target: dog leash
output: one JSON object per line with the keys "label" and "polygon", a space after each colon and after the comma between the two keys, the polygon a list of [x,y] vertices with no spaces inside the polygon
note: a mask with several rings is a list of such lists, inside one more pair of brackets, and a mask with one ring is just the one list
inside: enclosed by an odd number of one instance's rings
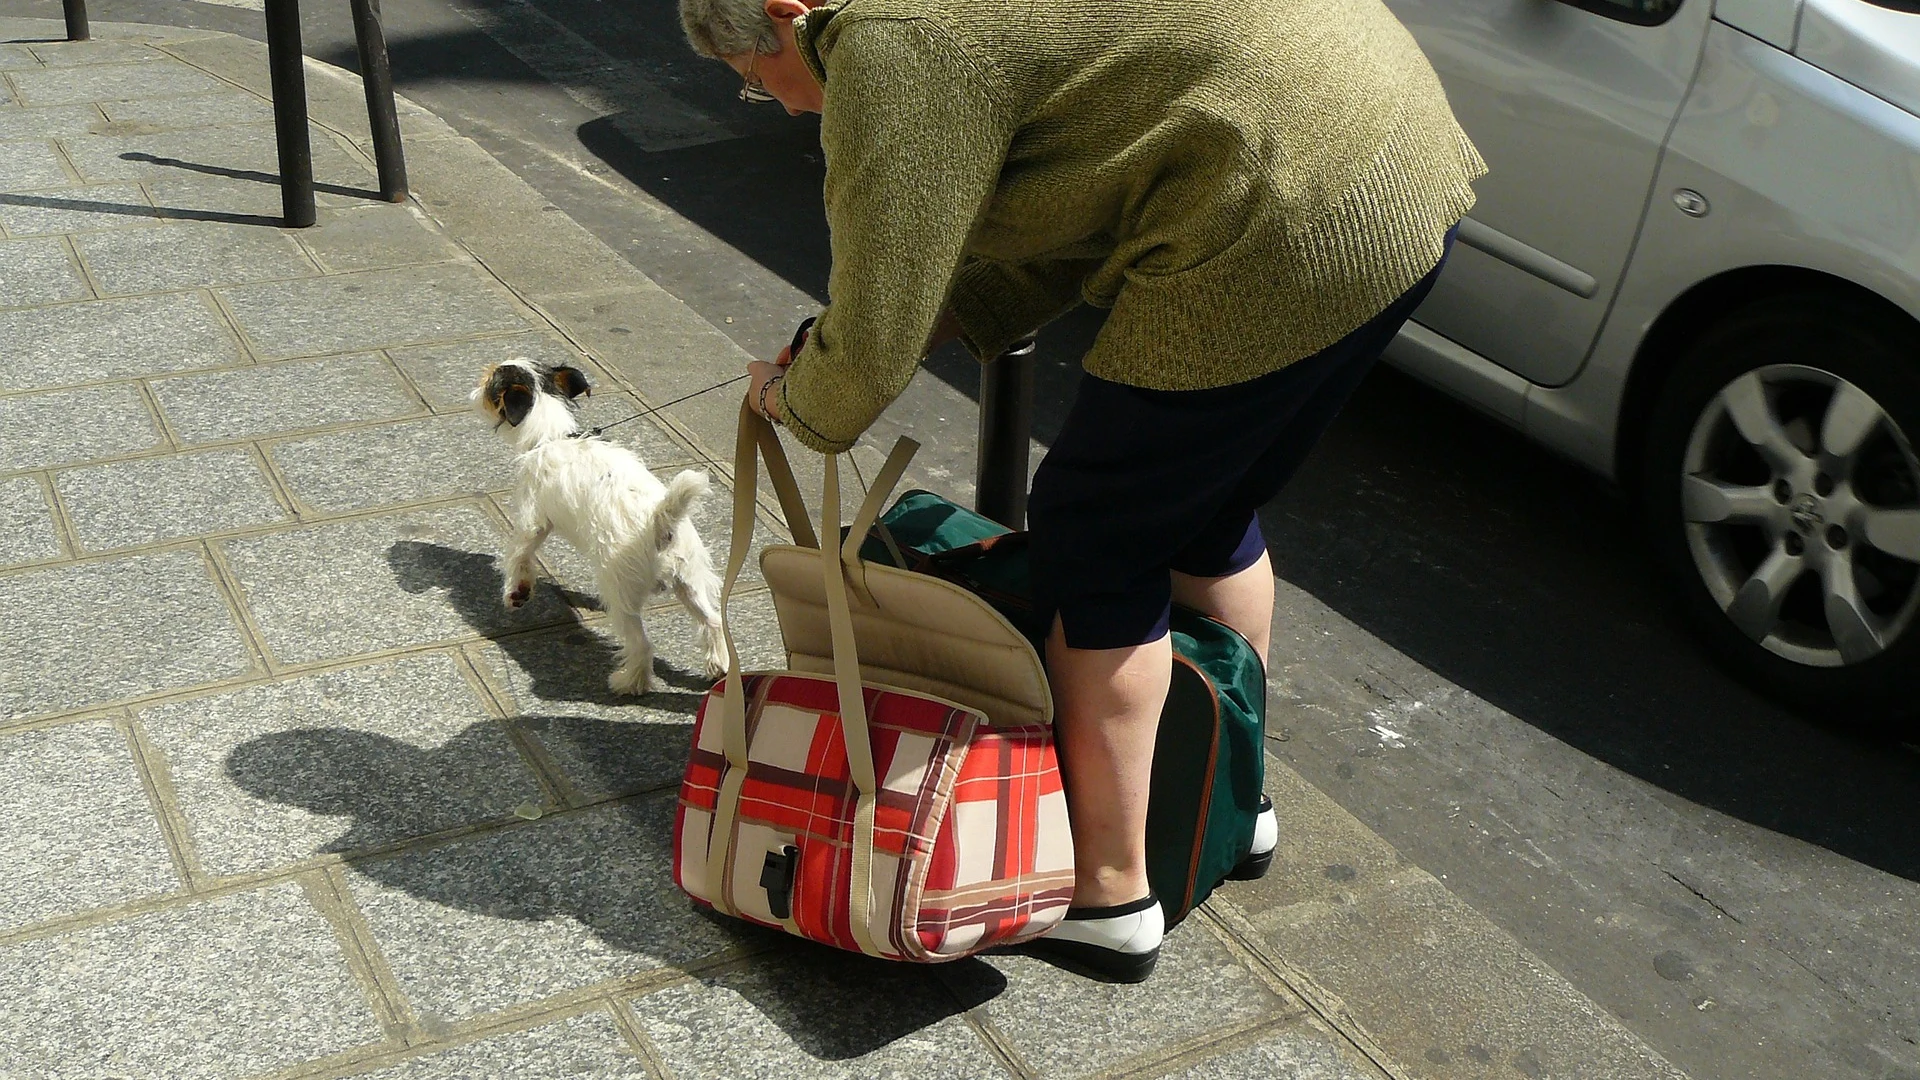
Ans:
{"label": "dog leash", "polygon": [[[693,398],[747,379],[750,374],[743,374],[694,392],[615,422],[574,432],[568,437],[577,438],[596,437],[613,427],[643,418]],[[789,361],[800,352],[816,319],[809,317],[801,323],[793,338],[788,351]]]}
{"label": "dog leash", "polygon": [[580,439],[598,436],[609,429],[652,415],[660,411],[709,392],[732,385],[749,377],[748,373],[738,376],[685,395],[663,404],[611,423],[584,429],[571,433],[568,438]]}

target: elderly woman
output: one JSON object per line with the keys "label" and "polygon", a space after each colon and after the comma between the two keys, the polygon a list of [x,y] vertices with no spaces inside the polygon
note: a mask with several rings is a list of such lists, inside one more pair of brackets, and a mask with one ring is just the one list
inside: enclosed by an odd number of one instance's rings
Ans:
{"label": "elderly woman", "polygon": [[[1188,604],[1236,628],[1265,658],[1275,592],[1256,510],[1278,492],[1433,282],[1484,165],[1456,123],[1429,62],[1380,0],[1021,0],[680,0],[684,27],[695,51],[729,64],[744,80],[743,98],[821,114],[832,255],[830,302],[798,355],[750,365],[749,402],[820,453],[846,451],[908,383],[924,354],[956,336],[983,362],[1081,301],[1109,309],[1065,424],[1035,476],[1029,507],[1035,581],[1057,616],[1047,648],[1077,861],[1074,911],[1049,940],[1080,964],[1120,979],[1145,978],[1158,954],[1163,923],[1146,878],[1145,823],[1155,730],[1170,682],[1169,602]],[[1276,843],[1269,819],[1255,848]]]}

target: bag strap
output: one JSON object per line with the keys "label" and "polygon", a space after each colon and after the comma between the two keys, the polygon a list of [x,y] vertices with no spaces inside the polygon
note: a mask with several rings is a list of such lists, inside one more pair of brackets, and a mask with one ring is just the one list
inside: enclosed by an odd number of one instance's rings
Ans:
{"label": "bag strap", "polygon": [[[849,927],[862,952],[879,956],[869,928],[872,900],[871,881],[878,786],[865,707],[865,694],[859,667],[842,562],[821,550],[820,557],[833,646],[833,661],[840,705],[840,718],[850,777],[858,792],[852,828],[852,850],[849,908]],[[837,455],[828,455],[825,460],[822,535],[835,536],[840,512]]]}
{"label": "bag strap", "polygon": [[[708,839],[707,866],[710,874],[720,875],[710,892],[713,907],[724,915],[739,915],[731,902],[731,888],[734,822],[747,773],[746,701],[739,653],[727,618],[731,596],[749,549],[756,509],[758,472],[756,448],[761,434],[754,421],[765,424],[743,400],[736,438],[731,535],[720,603],[720,630],[727,650],[728,664],[719,716],[725,761],[717,790],[714,817]],[[787,484],[799,495],[788,468]],[[779,474],[769,460],[769,476]],[[783,456],[778,464],[787,465]]]}
{"label": "bag strap", "polygon": [[[841,546],[840,558],[849,582],[867,607],[875,606],[866,582],[865,564],[859,554],[864,539],[875,526],[886,501],[920,446],[919,442],[903,436],[898,440],[869,489]],[[825,534],[831,535],[833,526],[837,526],[837,516],[828,523]]]}
{"label": "bag strap", "polygon": [[[713,905],[724,914],[738,915],[730,900],[735,818],[748,767],[747,708],[739,654],[727,617],[730,599],[750,546],[756,502],[758,456],[766,457],[769,473],[799,546],[821,547],[812,533],[791,469],[772,426],[743,402],[736,442],[732,532],[720,607],[720,629],[727,648],[728,666],[720,715],[725,761],[708,848],[708,866],[722,875],[713,893]],[[875,819],[878,786],[848,593],[848,576],[854,576],[865,595],[864,570],[858,556],[858,540],[877,519],[880,509],[919,445],[904,437],[896,445],[856,515],[855,528],[833,558],[819,551],[829,618],[842,735],[848,758],[849,775],[857,792],[852,835],[850,929],[861,951],[882,956],[870,933]],[[821,536],[837,536],[840,508],[838,454],[825,457]]]}
{"label": "bag strap", "polygon": [[[796,546],[817,548],[821,545],[813,531],[811,520],[783,446],[772,425],[742,401],[742,427],[751,427],[768,471],[769,477]],[[740,465],[736,459],[736,472]]]}

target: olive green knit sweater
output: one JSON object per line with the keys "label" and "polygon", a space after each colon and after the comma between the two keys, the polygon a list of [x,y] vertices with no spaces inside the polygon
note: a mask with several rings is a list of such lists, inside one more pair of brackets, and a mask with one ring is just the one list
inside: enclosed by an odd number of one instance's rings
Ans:
{"label": "olive green knit sweater", "polygon": [[801,54],[824,87],[822,130],[832,254],[830,304],[779,390],[788,426],[802,442],[825,453],[847,449],[909,382],[944,303],[952,306],[972,352],[987,359],[1081,300],[1112,310],[1083,365],[1101,379],[1157,389],[1204,389],[1253,379],[1326,347],[1379,312],[1436,264],[1446,230],[1468,211],[1483,162],[1454,120],[1437,78],[1412,38],[1378,0],[834,0],[810,11],[795,29]]}

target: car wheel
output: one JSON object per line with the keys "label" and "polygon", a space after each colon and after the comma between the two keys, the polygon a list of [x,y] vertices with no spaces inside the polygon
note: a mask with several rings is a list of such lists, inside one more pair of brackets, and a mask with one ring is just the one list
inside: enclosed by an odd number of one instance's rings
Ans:
{"label": "car wheel", "polygon": [[1683,593],[1685,605],[1713,651],[1742,677],[1828,722],[1866,725],[1911,716],[1920,705],[1920,389],[1920,332],[1899,316],[1850,298],[1812,295],[1768,300],[1731,313],[1691,343],[1662,391],[1649,424],[1642,482],[1646,522],[1657,552]]}

